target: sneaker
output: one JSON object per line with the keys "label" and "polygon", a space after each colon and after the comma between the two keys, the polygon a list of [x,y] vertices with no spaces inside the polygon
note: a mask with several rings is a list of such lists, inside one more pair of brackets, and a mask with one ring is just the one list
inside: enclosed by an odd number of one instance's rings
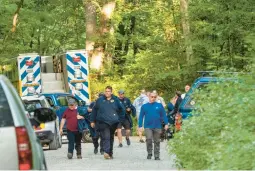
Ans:
{"label": "sneaker", "polygon": [[106,153],[104,153],[104,158],[107,159],[111,159],[110,155]]}
{"label": "sneaker", "polygon": [[123,147],[122,143],[120,143],[118,147]]}
{"label": "sneaker", "polygon": [[150,154],[148,154],[147,159],[151,159],[152,157],[152,155]]}
{"label": "sneaker", "polygon": [[72,153],[68,153],[67,156],[68,159],[72,159],[73,155]]}
{"label": "sneaker", "polygon": [[141,138],[139,142],[141,143],[145,143],[146,142],[142,139]]}
{"label": "sneaker", "polygon": [[82,156],[81,155],[77,155],[77,159],[82,159]]}
{"label": "sneaker", "polygon": [[131,145],[131,142],[129,138],[126,138],[127,144],[128,146]]}
{"label": "sneaker", "polygon": [[97,154],[98,152],[98,148],[94,148],[94,154]]}
{"label": "sneaker", "polygon": [[160,158],[159,157],[155,157],[155,160],[160,160]]}

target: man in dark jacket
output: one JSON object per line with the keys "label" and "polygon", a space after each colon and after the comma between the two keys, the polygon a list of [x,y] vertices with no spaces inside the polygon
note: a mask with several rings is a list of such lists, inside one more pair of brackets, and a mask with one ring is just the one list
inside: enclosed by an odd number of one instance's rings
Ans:
{"label": "man in dark jacket", "polygon": [[[103,148],[103,144],[102,139],[100,135],[100,132],[98,128],[98,124],[96,124],[95,128],[92,128],[92,137],[94,148],[94,154],[97,154],[98,152],[98,148],[99,146],[100,145],[100,152],[102,154],[104,153]],[[89,115],[91,115],[93,107],[94,107],[95,103],[96,102],[91,102],[91,103],[88,108]],[[100,98],[101,97],[105,94],[101,93],[100,93],[98,97]],[[100,144],[99,143],[98,140],[99,142],[99,137],[100,139]]]}
{"label": "man in dark jacket", "polygon": [[125,97],[124,92],[124,90],[121,90],[118,92],[119,96],[120,97],[118,97],[123,106],[124,106],[125,110],[125,119],[121,122],[118,124],[117,131],[119,142],[119,147],[123,147],[122,142],[122,128],[123,126],[126,132],[126,137],[127,145],[130,145],[131,143],[129,138],[132,126],[133,126],[132,118],[131,117],[131,113],[133,117],[136,117],[136,110],[134,106],[132,104],[129,98]]}
{"label": "man in dark jacket", "polygon": [[179,112],[179,108],[182,101],[181,94],[181,92],[180,91],[176,91],[176,102],[173,109],[169,114],[171,118],[172,116],[173,120],[173,123],[175,123],[175,117],[178,112]]}
{"label": "man in dark jacket", "polygon": [[104,96],[97,99],[95,105],[92,110],[91,117],[91,127],[95,129],[95,125],[97,122],[102,139],[103,143],[104,157],[106,159],[112,159],[113,157],[113,152],[114,134],[119,123],[119,122],[123,120],[125,116],[125,110],[123,106],[120,101],[116,97],[112,95],[112,87],[108,85],[105,89],[105,93]]}

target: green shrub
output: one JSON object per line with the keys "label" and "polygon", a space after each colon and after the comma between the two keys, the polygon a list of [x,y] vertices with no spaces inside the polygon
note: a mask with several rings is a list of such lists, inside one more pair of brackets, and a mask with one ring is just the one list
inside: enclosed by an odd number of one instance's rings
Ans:
{"label": "green shrub", "polygon": [[248,170],[255,169],[255,84],[254,73],[244,76],[244,75],[237,78],[238,81],[232,82],[234,81],[213,84],[209,84],[207,89],[195,93],[194,98],[196,102],[196,109],[193,113],[195,116],[183,122],[183,130],[176,134],[175,138],[169,143],[171,147],[171,152],[175,154],[177,159],[176,164],[184,169],[195,170],[203,169],[218,170]]}

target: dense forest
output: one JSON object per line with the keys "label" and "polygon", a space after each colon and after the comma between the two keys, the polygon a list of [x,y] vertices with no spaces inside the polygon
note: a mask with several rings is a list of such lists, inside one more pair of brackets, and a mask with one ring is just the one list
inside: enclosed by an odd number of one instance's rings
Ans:
{"label": "dense forest", "polygon": [[2,61],[14,58],[20,53],[31,52],[36,52],[42,55],[54,55],[72,49],[85,49],[89,51],[93,93],[100,91],[104,85],[110,84],[116,88],[126,88],[129,95],[137,94],[142,87],[149,90],[156,89],[165,97],[170,98],[176,89],[183,91],[184,84],[191,84],[197,76],[196,70],[218,70],[222,69],[236,71],[247,71],[253,60],[255,43],[254,38],[254,0],[239,1],[235,0],[224,1],[220,0],[157,0],[153,1],[145,0],[118,0],[114,1],[92,0],[0,0],[0,56]]}
{"label": "dense forest", "polygon": [[106,85],[112,85],[116,93],[117,89],[125,89],[127,95],[133,100],[142,88],[149,90],[157,90],[168,102],[174,95],[175,90],[184,91],[185,84],[191,84],[199,75],[197,71],[232,71],[250,74],[238,76],[239,83],[226,83],[219,86],[209,85],[210,95],[203,91],[194,97],[197,102],[197,112],[201,117],[195,117],[183,122],[183,129],[169,142],[171,151],[176,157],[176,166],[182,169],[199,169],[220,170],[225,169],[238,170],[255,169],[255,151],[254,144],[255,120],[254,116],[255,92],[254,88],[255,82],[254,76],[255,44],[255,0],[249,0],[100,0],[0,0],[0,64],[16,57],[21,53],[37,52],[41,55],[52,55],[75,49],[86,49],[88,53],[90,62],[90,82],[93,95],[103,90]]}

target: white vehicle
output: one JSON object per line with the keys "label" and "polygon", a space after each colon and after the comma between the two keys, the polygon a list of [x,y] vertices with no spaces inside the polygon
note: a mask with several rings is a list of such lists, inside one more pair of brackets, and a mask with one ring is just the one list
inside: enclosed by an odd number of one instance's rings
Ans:
{"label": "white vehicle", "polygon": [[44,155],[41,145],[36,136],[26,115],[25,110],[20,98],[8,79],[4,76],[0,76],[0,153],[0,170],[43,170],[47,169],[46,161]]}
{"label": "white vehicle", "polygon": [[29,96],[25,96],[21,97],[26,109],[30,114],[30,121],[38,138],[43,146],[45,145],[49,145],[49,149],[52,150],[57,150],[57,149],[62,147],[62,143],[61,136],[59,130],[59,122],[58,118],[55,113],[55,118],[50,117],[46,118],[48,116],[43,116],[43,121],[39,117],[35,115],[34,110],[41,108],[51,108],[51,107],[47,100],[45,96],[41,95],[33,95]]}

